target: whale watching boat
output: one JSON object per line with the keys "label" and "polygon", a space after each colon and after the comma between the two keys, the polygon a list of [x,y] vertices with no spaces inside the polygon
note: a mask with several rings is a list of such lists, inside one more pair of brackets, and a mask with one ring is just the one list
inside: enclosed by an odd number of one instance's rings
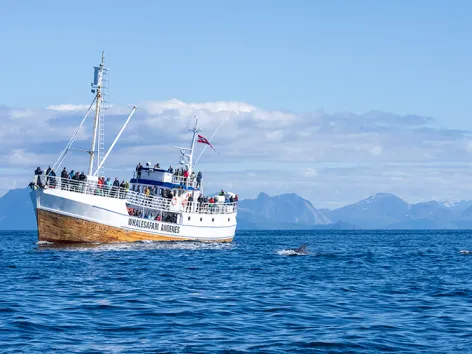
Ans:
{"label": "whale watching boat", "polygon": [[[180,152],[179,169],[162,169],[158,165],[138,164],[131,179],[123,185],[106,183],[100,173],[103,165],[136,110],[135,106],[106,153],[103,148],[104,143],[102,106],[106,103],[103,98],[107,80],[107,71],[104,67],[104,54],[100,65],[94,68],[94,81],[91,86],[94,99],[75,133],[53,166],[44,172],[38,167],[35,172],[35,178],[30,185],[32,189],[30,195],[35,209],[38,228],[38,241],[44,241],[60,243],[96,243],[129,242],[149,240],[154,241],[203,241],[232,242],[235,233],[238,195],[222,191],[217,195],[206,197],[204,193],[201,175],[194,172],[195,165],[193,160],[196,141],[212,147],[210,142],[199,134],[197,117],[194,127],[188,130],[192,133],[190,147],[176,147]],[[95,113],[92,138],[90,150],[83,150],[89,153],[88,174],[68,176],[66,171],[59,176],[54,171],[61,166],[77,135],[93,107],[95,105]]]}

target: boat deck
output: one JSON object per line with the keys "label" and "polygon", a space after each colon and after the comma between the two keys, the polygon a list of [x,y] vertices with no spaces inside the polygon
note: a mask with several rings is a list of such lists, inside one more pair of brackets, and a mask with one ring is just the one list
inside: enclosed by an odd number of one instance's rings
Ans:
{"label": "boat deck", "polygon": [[229,203],[224,202],[206,203],[201,203],[197,201],[189,201],[185,198],[180,197],[166,198],[159,196],[145,194],[117,187],[102,185],[94,181],[79,181],[57,177],[49,177],[47,183],[42,187],[45,188],[66,190],[72,192],[86,194],[110,198],[125,199],[127,204],[133,207],[143,207],[158,210],[181,213],[214,214],[232,214],[237,212],[237,202]]}

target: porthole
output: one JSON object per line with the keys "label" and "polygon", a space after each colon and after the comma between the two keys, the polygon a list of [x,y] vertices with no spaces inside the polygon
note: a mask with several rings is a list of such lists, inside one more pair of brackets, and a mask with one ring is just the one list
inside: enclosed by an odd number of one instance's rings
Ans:
{"label": "porthole", "polygon": [[214,218],[212,218],[212,222],[214,222]]}
{"label": "porthole", "polygon": [[192,220],[191,219],[190,215],[188,218],[188,221]]}
{"label": "porthole", "polygon": [[200,218],[200,221],[202,221],[202,218]]}

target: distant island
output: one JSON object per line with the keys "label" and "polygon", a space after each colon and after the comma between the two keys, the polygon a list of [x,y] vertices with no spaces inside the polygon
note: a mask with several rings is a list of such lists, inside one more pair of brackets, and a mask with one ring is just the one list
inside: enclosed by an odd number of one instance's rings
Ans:
{"label": "distant island", "polygon": [[[395,195],[387,193],[379,193],[353,204],[332,210],[326,209],[316,209],[311,202],[293,193],[271,196],[261,192],[256,199],[246,199],[239,202],[238,217],[238,230],[274,230],[317,229],[324,230],[335,229],[339,230],[356,229],[467,229],[472,228],[472,201],[468,200],[453,202],[430,201],[414,204],[410,204]],[[0,198],[0,230],[36,230],[35,218],[29,194],[29,187],[11,190]]]}

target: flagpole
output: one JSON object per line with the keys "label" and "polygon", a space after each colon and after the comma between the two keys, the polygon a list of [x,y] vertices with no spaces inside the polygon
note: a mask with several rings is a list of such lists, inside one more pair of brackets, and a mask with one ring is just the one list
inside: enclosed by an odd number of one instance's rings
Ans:
{"label": "flagpole", "polygon": [[[211,144],[211,141],[213,138],[217,133],[221,127],[225,122],[228,118],[226,118],[226,119],[222,121],[211,137],[210,137],[209,141]],[[205,146],[201,153],[197,159],[194,165],[195,166],[196,166],[199,160],[205,151],[208,146],[209,145],[205,145]]]}

